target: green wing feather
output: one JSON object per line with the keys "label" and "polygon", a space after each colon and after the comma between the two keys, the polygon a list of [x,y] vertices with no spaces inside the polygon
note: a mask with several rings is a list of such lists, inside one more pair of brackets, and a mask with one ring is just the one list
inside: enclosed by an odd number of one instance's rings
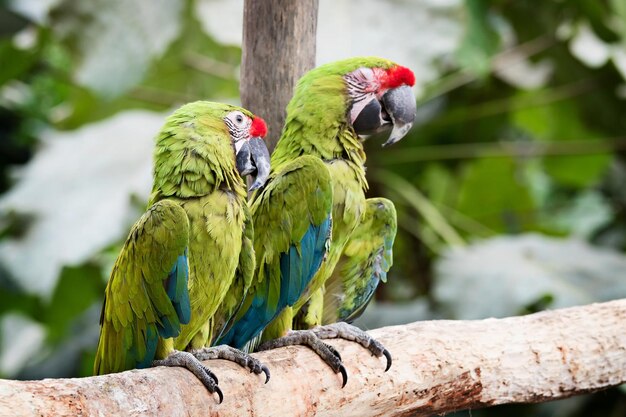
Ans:
{"label": "green wing feather", "polygon": [[[325,286],[322,319],[324,324],[333,323],[339,321],[351,322],[361,315],[371,299],[377,286],[380,281],[386,282],[387,273],[392,265],[392,248],[397,229],[396,211],[392,202],[383,198],[373,198],[367,200],[366,212],[363,220],[351,236],[331,277],[326,281]],[[309,309],[314,308],[312,304]]]}
{"label": "green wing feather", "polygon": [[224,300],[229,294],[237,276],[237,270],[240,264],[241,249],[244,242],[244,227],[246,219],[247,205],[243,196],[239,196],[229,191],[218,190],[208,195],[192,199],[181,199],[180,203],[187,213],[191,228],[189,248],[189,264],[190,268],[189,285],[192,313],[190,322],[182,327],[180,334],[174,339],[174,348],[178,350],[198,349],[210,345],[220,329],[215,328],[216,313],[223,314],[225,308],[220,312]]}
{"label": "green wing feather", "polygon": [[[170,275],[182,256],[186,260],[186,250],[189,238],[189,222],[185,211],[177,204],[169,200],[162,200],[151,206],[132,228],[112,271],[105,293],[105,299],[101,316],[101,332],[94,367],[94,374],[105,374],[149,365],[156,352],[158,339],[163,335],[173,338],[180,330],[181,318],[173,301],[168,294],[168,281],[175,278]],[[188,297],[185,280],[184,285],[179,282],[169,292],[175,296]],[[185,264],[180,268],[188,268]]]}
{"label": "green wing feather", "polygon": [[242,240],[242,246],[239,258],[239,263],[236,271],[234,280],[216,313],[213,318],[215,332],[209,343],[212,344],[223,335],[230,330],[235,320],[237,313],[241,308],[251,285],[254,274],[255,264],[255,254],[253,246],[254,229],[251,217],[247,205],[244,208],[246,219],[244,225]]}
{"label": "green wing feather", "polygon": [[296,301],[317,270],[325,256],[330,233],[332,201],[332,188],[329,171],[320,159],[308,156],[302,156],[282,166],[280,171],[272,175],[266,187],[254,196],[251,207],[254,223],[254,250],[256,254],[256,272],[251,289],[233,326],[220,342],[242,348],[262,331],[283,309]]}

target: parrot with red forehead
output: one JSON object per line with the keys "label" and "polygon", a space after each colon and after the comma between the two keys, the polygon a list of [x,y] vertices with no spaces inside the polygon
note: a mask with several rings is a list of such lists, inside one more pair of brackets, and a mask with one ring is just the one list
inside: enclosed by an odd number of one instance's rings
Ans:
{"label": "parrot with red forehead", "polygon": [[[255,227],[254,246],[256,257],[256,271],[250,291],[230,330],[221,338],[222,342],[238,348],[251,348],[262,340],[261,350],[293,344],[306,344],[322,357],[336,373],[342,372],[344,386],[347,380],[347,375],[338,353],[321,339],[339,337],[356,340],[377,356],[387,357],[387,370],[391,364],[391,356],[383,346],[358,329],[344,323],[292,332],[294,317],[313,295],[323,290],[325,283],[331,276],[346,246],[361,223],[367,220],[365,154],[361,136],[391,128],[390,136],[383,146],[393,144],[406,135],[415,120],[416,102],[411,89],[415,80],[412,71],[389,60],[373,57],[357,57],[323,65],[308,72],[298,81],[293,97],[287,107],[286,122],[271,159],[271,170],[267,183],[252,196],[251,209]],[[311,327],[321,324],[323,303],[308,304],[307,317],[318,317],[306,324]]]}
{"label": "parrot with red forehead", "polygon": [[242,303],[251,284],[254,272],[253,226],[243,176],[256,175],[251,189],[261,188],[269,174],[269,154],[263,139],[267,130],[264,120],[242,108],[220,103],[200,101],[182,106],[169,117],[157,137],[154,155],[153,187],[147,211],[133,226],[114,265],[106,290],[100,321],[101,330],[94,366],[94,374],[104,374],[152,366],[183,366],[195,374],[211,393],[217,392],[221,401],[223,397],[215,375],[199,361],[214,358],[230,359],[258,374],[264,372],[269,379],[268,369],[250,356],[227,346],[207,347],[212,345],[219,334],[223,332]]}

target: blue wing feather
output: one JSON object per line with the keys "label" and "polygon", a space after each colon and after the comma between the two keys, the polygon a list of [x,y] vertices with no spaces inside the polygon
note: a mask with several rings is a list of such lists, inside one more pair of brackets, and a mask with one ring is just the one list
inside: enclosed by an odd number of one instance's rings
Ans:
{"label": "blue wing feather", "polygon": [[160,322],[157,326],[159,335],[164,338],[176,337],[180,332],[180,324],[185,324],[189,323],[191,314],[188,286],[188,278],[189,274],[188,267],[187,248],[184,253],[178,257],[168,275],[165,284],[167,294],[177,314],[178,321],[175,322],[164,316],[159,317]]}
{"label": "blue wing feather", "polygon": [[269,282],[265,281],[257,290],[249,308],[243,316],[232,326],[230,330],[217,341],[215,345],[226,344],[242,350],[248,342],[261,332],[262,329],[275,317],[277,309],[268,304],[269,292]]}
{"label": "blue wing feather", "polygon": [[[146,352],[142,361],[136,363],[135,367],[139,369],[146,368],[150,367],[155,357],[158,341],[158,334],[155,330],[153,326],[149,326],[146,331],[145,338]],[[135,352],[134,357],[141,357],[137,351],[136,345],[134,348]]]}
{"label": "blue wing feather", "polygon": [[293,305],[300,297],[313,277],[320,267],[327,250],[326,243],[330,236],[331,224],[331,219],[329,215],[320,225],[310,225],[300,242],[295,245],[291,245],[287,251],[281,254],[279,263],[280,267],[280,294],[277,304],[272,305],[268,303],[270,280],[266,279],[261,287],[257,289],[250,307],[240,320],[236,322],[227,334],[219,340],[217,344],[224,343],[242,349],[249,341],[257,336],[285,307]]}
{"label": "blue wing feather", "polygon": [[175,265],[169,275],[174,275],[175,279],[169,283],[171,288],[168,288],[168,295],[171,300],[179,318],[181,324],[185,324],[189,323],[191,316],[191,312],[189,296],[188,283],[189,272],[188,269],[188,252],[186,248],[184,254],[178,257]]}
{"label": "blue wing feather", "polygon": [[326,250],[325,243],[330,231],[331,220],[330,216],[319,226],[311,225],[299,243],[299,249],[294,245],[291,246],[288,252],[281,254],[280,262],[281,268],[281,288],[278,309],[293,305],[300,297],[319,268],[324,257]]}

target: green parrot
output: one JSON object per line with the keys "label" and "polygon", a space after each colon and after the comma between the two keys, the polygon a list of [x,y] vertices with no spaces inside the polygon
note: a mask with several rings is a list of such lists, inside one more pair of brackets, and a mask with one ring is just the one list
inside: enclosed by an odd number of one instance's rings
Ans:
{"label": "green parrot", "polygon": [[[230,330],[221,338],[221,342],[248,350],[262,341],[261,350],[293,344],[306,344],[325,360],[336,373],[342,372],[344,386],[347,380],[347,375],[338,353],[320,339],[338,336],[357,341],[379,357],[385,354],[390,367],[391,357],[383,346],[358,329],[344,324],[319,327],[304,331],[292,331],[294,316],[325,283],[332,275],[340,257],[355,231],[366,218],[366,200],[365,153],[360,135],[373,133],[387,127],[393,127],[385,146],[394,143],[406,135],[415,118],[416,103],[410,87],[414,84],[414,75],[409,69],[386,59],[371,57],[358,57],[327,64],[310,71],[300,79],[287,109],[286,123],[271,159],[271,171],[266,185],[252,196],[251,209],[255,228],[254,245],[256,256],[256,271],[250,291]],[[310,316],[320,320],[309,324],[313,326],[321,324],[323,301],[308,306],[318,310]]]}
{"label": "green parrot", "polygon": [[221,402],[223,397],[215,375],[198,361],[217,357],[232,360],[258,374],[264,371],[268,379],[270,371],[256,360],[230,347],[210,347],[221,332],[225,331],[244,299],[254,274],[253,228],[243,176],[256,174],[252,190],[263,185],[269,173],[269,154],[263,140],[267,129],[264,121],[242,108],[225,104],[200,101],[182,106],[169,117],[157,137],[154,155],[154,183],[147,211],[134,225],[115,263],[107,286],[100,320],[101,330],[94,366],[95,375],[153,366],[184,366],[196,375],[211,393],[217,392]]}

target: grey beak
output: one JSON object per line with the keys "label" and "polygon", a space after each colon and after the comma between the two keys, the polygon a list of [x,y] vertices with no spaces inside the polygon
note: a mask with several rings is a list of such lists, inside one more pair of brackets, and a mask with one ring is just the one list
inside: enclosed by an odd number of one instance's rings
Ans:
{"label": "grey beak", "polygon": [[254,137],[249,140],[249,145],[252,161],[256,168],[256,175],[253,184],[250,186],[249,191],[257,189],[263,186],[269,177],[270,171],[270,155],[264,140],[259,137]]}
{"label": "grey beak", "polygon": [[241,177],[245,177],[255,171],[255,167],[252,163],[251,158],[251,152],[249,142],[245,140],[236,155],[236,167]]}
{"label": "grey beak", "polygon": [[386,110],[391,119],[393,124],[393,128],[388,139],[382,146],[385,147],[397,142],[405,136],[411,128],[414,122],[416,115],[416,100],[410,87],[404,85],[387,91],[383,96],[382,100]]}
{"label": "grey beak", "polygon": [[249,140],[245,141],[236,155],[236,167],[242,177],[253,174],[255,174],[255,179],[249,190],[252,191],[264,185],[269,175],[270,169],[270,155],[263,139],[259,137],[254,137]]}

